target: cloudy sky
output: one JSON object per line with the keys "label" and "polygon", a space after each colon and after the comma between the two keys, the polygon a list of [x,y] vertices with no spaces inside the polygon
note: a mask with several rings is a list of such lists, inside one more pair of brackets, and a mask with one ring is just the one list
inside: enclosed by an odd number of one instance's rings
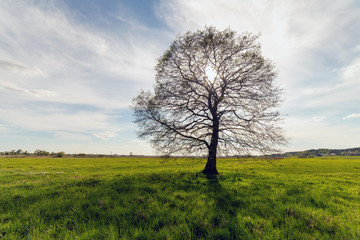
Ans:
{"label": "cloudy sky", "polygon": [[0,151],[19,149],[34,151],[40,149],[73,153],[154,154],[150,146],[136,138],[136,126],[132,123],[133,117],[129,106],[133,97],[142,89],[151,89],[154,81],[156,59],[163,53],[178,34],[212,25],[221,29],[230,27],[240,33],[246,31],[261,33],[260,42],[263,48],[263,54],[274,62],[279,73],[277,81],[284,90],[284,101],[280,110],[285,115],[284,128],[290,143],[282,149],[286,151],[316,148],[343,148],[360,147],[360,2],[356,0],[331,1],[327,0],[310,1],[266,0],[132,0],[104,1],[96,0],[20,1],[0,0]]}

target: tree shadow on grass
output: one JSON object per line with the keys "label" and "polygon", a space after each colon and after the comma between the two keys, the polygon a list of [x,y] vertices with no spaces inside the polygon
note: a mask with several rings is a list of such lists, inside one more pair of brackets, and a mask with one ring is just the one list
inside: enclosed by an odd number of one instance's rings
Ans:
{"label": "tree shadow on grass", "polygon": [[236,196],[236,193],[230,190],[226,189],[226,177],[219,175],[215,175],[211,176],[206,176],[206,188],[203,190],[209,202],[214,202],[207,205],[207,212],[211,213],[212,216],[209,217],[210,223],[209,229],[205,238],[214,239],[239,239],[240,233],[237,224],[237,215],[245,208],[244,201],[240,198]]}
{"label": "tree shadow on grass", "polygon": [[[48,237],[60,239],[70,234],[76,235],[92,231],[97,234],[94,238],[110,237],[108,230],[109,226],[113,226],[118,237],[136,238],[138,233],[146,239],[156,234],[160,236],[171,232],[171,236],[180,236],[200,238],[213,234],[214,239],[230,239],[230,231],[223,233],[228,226],[224,219],[231,219],[237,212],[235,196],[227,191],[221,182],[225,178],[221,176],[210,177],[199,173],[180,172],[175,174],[171,173],[159,173],[143,174],[136,177],[122,177],[106,180],[95,177],[80,179],[75,179],[54,186],[50,186],[38,191],[28,189],[28,195],[13,195],[1,200],[9,206],[6,211],[8,215],[26,216],[26,224],[18,219],[17,223],[9,225],[0,235],[24,237],[32,233],[34,229],[40,233],[39,237]],[[222,229],[222,233],[214,234],[218,229]],[[90,229],[83,229],[86,225]],[[57,227],[52,230],[52,226]]]}
{"label": "tree shadow on grass", "polygon": [[232,208],[233,202],[233,198],[234,198],[222,185],[219,180],[220,176],[215,175],[213,176],[207,176],[207,189],[208,191],[206,193],[209,199],[214,199],[215,201],[215,205],[219,210],[229,212],[233,212],[233,206]]}

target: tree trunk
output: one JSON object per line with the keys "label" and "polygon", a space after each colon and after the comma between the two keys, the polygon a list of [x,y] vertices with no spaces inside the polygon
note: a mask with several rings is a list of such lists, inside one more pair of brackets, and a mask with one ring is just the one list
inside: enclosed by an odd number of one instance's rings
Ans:
{"label": "tree trunk", "polygon": [[213,131],[211,141],[209,148],[209,153],[207,163],[204,170],[203,169],[203,173],[209,175],[213,175],[218,174],[218,172],[216,168],[216,163],[217,149],[219,134],[219,123],[217,119],[215,122],[214,120]]}
{"label": "tree trunk", "polygon": [[214,149],[209,149],[209,153],[207,163],[204,170],[203,169],[203,173],[209,175],[213,175],[218,174],[218,172],[216,168],[216,148]]}

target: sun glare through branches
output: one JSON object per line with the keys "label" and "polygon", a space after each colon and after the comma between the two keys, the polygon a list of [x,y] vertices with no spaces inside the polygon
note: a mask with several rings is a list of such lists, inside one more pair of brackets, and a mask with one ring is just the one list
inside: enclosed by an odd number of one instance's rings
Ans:
{"label": "sun glare through branches", "polygon": [[209,82],[213,84],[214,83],[216,79],[218,74],[217,74],[216,70],[211,67],[212,66],[207,66],[205,69],[205,74]]}

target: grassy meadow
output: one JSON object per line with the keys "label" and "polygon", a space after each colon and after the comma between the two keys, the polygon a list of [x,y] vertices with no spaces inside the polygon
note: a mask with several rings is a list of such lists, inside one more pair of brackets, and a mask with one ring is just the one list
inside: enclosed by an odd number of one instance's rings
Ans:
{"label": "grassy meadow", "polygon": [[360,239],[360,157],[319,158],[251,159],[218,159],[219,176],[210,179],[200,173],[205,164],[205,159],[109,158],[0,158],[0,239],[248,239]]}

